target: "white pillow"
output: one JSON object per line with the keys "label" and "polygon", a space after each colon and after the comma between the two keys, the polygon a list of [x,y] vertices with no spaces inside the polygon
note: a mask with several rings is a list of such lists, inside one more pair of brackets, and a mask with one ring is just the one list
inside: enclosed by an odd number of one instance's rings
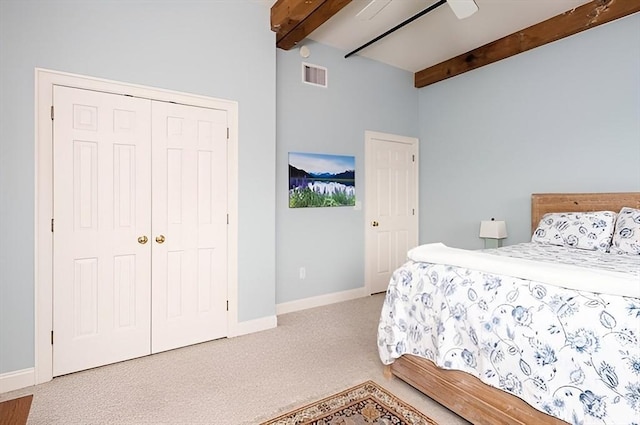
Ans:
{"label": "white pillow", "polygon": [[605,252],[609,250],[615,225],[616,213],[611,211],[597,211],[595,212],[573,213],[548,213],[543,216],[533,234],[531,241],[538,243],[571,247],[588,250],[597,250]]}
{"label": "white pillow", "polygon": [[610,252],[618,254],[623,254],[640,255],[640,209],[636,209],[628,207],[623,207],[619,212],[616,223]]}

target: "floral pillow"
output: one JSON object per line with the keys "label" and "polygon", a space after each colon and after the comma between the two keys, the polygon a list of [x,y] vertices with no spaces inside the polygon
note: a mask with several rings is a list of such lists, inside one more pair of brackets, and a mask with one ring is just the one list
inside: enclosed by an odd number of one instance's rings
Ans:
{"label": "floral pillow", "polygon": [[623,207],[618,215],[616,223],[610,252],[618,254],[623,254],[640,255],[640,209],[636,209],[628,207]]}
{"label": "floral pillow", "polygon": [[573,213],[548,213],[542,217],[532,237],[532,242],[554,245],[565,246],[588,250],[608,251],[610,247],[617,213],[609,211],[597,211],[595,212]]}

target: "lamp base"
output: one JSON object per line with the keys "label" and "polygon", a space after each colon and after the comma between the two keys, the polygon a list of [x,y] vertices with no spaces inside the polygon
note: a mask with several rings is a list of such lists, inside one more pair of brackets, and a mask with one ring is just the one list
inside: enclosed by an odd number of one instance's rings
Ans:
{"label": "lamp base", "polygon": [[487,249],[498,248],[502,246],[502,240],[500,239],[486,238],[484,238],[484,243],[485,249]]}

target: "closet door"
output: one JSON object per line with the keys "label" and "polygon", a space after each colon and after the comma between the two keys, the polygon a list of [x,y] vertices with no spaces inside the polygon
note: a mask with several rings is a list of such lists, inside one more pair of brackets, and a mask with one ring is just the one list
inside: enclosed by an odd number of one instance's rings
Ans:
{"label": "closet door", "polygon": [[53,235],[53,372],[54,376],[150,354],[150,241],[145,243],[145,237],[150,239],[151,219],[150,191],[151,117],[149,100],[58,86],[54,86],[53,192],[54,206],[52,227]]}
{"label": "closet door", "polygon": [[158,352],[227,336],[226,306],[227,296],[227,111],[152,101],[152,205],[152,352]]}

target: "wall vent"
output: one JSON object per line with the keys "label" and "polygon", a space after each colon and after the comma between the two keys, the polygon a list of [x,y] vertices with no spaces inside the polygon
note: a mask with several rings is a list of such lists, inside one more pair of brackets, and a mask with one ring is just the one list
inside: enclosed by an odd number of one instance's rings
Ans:
{"label": "wall vent", "polygon": [[327,68],[307,63],[302,63],[302,81],[305,83],[326,88],[328,85],[328,73]]}

